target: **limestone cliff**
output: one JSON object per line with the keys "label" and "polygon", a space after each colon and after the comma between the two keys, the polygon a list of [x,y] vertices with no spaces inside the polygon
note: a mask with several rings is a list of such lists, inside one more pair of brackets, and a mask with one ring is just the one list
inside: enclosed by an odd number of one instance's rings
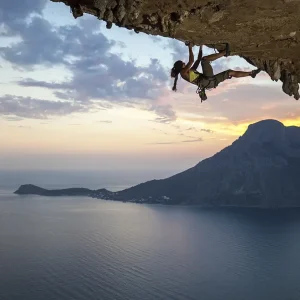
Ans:
{"label": "limestone cliff", "polygon": [[192,40],[196,45],[203,44],[208,46],[226,42],[230,43],[232,55],[240,55],[250,63],[265,70],[270,76],[272,80],[284,82],[282,88],[284,92],[298,100],[299,99],[300,65],[300,0],[171,0],[50,0],[54,2],[62,2],[70,6],[74,17],[79,17],[86,13],[94,15],[98,18],[107,22],[107,28],[111,28],[112,24],[140,32],[174,38],[181,41]]}

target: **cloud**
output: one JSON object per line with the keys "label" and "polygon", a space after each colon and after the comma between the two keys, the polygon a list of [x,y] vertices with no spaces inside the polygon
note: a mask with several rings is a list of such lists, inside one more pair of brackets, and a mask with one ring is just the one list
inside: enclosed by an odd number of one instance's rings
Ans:
{"label": "cloud", "polygon": [[100,120],[95,122],[102,123],[112,123],[112,121],[108,120]]}
{"label": "cloud", "polygon": [[40,17],[34,16],[28,24],[24,22],[18,32],[21,38],[21,41],[15,43],[10,46],[0,48],[0,54],[2,58],[10,62],[20,68],[29,68],[39,64],[47,64],[45,65],[55,64],[63,62],[63,57],[62,53],[61,40],[57,33],[53,29],[50,23]]}
{"label": "cloud", "polygon": [[201,142],[204,140],[201,138],[196,138],[198,139],[194,139],[179,141],[174,141],[158,142],[150,143],[148,144],[157,145],[165,145],[176,144],[193,143]]}
{"label": "cloud", "polygon": [[4,116],[4,118],[6,121],[10,121],[13,122],[18,121],[16,122],[23,120],[23,118],[14,116]]}
{"label": "cloud", "polygon": [[154,43],[163,44],[164,44],[165,40],[165,39],[159,36],[149,35],[149,37]]}
{"label": "cloud", "polygon": [[200,129],[200,131],[208,133],[214,133],[214,131],[210,129],[207,129],[203,128],[205,129]]}
{"label": "cloud", "polygon": [[[0,53],[3,58],[15,65],[24,69],[36,66],[36,65],[63,64],[70,66],[69,58],[73,56],[75,57],[82,56],[84,52],[84,48],[88,48],[90,52],[103,51],[104,53],[114,45],[115,41],[109,41],[100,33],[100,41],[96,50],[94,45],[98,43],[91,40],[91,37],[96,38],[95,31],[99,29],[99,23],[95,23],[93,31],[87,35],[83,32],[90,29],[90,22],[86,21],[80,22],[81,26],[64,26],[56,27],[46,20],[39,16],[34,16],[27,22],[23,21],[22,25],[17,32],[21,39],[17,42],[7,47],[2,47]],[[83,43],[89,43],[83,47]]]}
{"label": "cloud", "polygon": [[2,0],[0,3],[0,25],[4,26],[5,31],[5,35],[16,35],[22,28],[28,17],[33,14],[41,14],[48,0],[20,0],[8,1]]}
{"label": "cloud", "polygon": [[44,88],[59,89],[63,86],[62,85],[61,83],[50,82],[50,83],[42,81],[34,80],[30,79],[27,79],[17,82],[20,86],[29,87],[40,87]]}
{"label": "cloud", "polygon": [[155,112],[158,116],[154,121],[160,123],[167,123],[167,124],[176,120],[177,118],[176,114],[172,108],[173,107],[169,104],[165,105],[152,105],[149,109],[149,111],[151,111]]}
{"label": "cloud", "polygon": [[54,27],[47,20],[35,15],[28,23],[24,23],[23,27],[19,29],[20,41],[10,46],[0,48],[1,57],[16,66],[25,70],[41,65],[50,66],[62,64],[72,73],[70,81],[59,83],[36,80],[28,78],[17,83],[25,87],[39,87],[52,89],[56,97],[64,100],[69,99],[80,101],[87,101],[91,99],[107,99],[111,101],[131,101],[135,98],[155,100],[167,84],[168,78],[166,71],[157,59],[152,59],[147,66],[138,67],[134,60],[128,61],[123,60],[120,56],[110,52],[117,42],[110,40],[101,33],[99,23],[95,18],[79,21],[78,26],[66,26]]}
{"label": "cloud", "polygon": [[[233,122],[242,122],[259,118],[264,118],[274,115],[279,116],[283,114],[298,108],[293,105],[296,102],[292,102],[290,98],[282,93],[278,85],[276,86],[261,86],[252,81],[248,80],[243,82],[234,89],[228,90],[218,94],[210,96],[208,95],[210,103],[210,110],[217,114],[219,114]],[[225,97],[229,100],[225,102],[221,100]],[[222,88],[221,86],[216,89]]]}
{"label": "cloud", "polygon": [[172,124],[171,126],[176,129],[180,129],[182,128],[178,125]]}
{"label": "cloud", "polygon": [[185,61],[183,60],[188,60],[188,47],[182,42],[180,42],[174,39],[170,39],[167,45],[167,47],[171,50],[171,54],[174,62],[178,60],[180,60]]}
{"label": "cloud", "polygon": [[198,129],[195,127],[190,127],[184,130],[187,131],[197,131],[209,133],[213,133],[214,131],[210,129],[204,129],[206,128]]}
{"label": "cloud", "polygon": [[[207,92],[208,100],[200,105],[195,105],[195,101],[192,100],[192,95],[188,93],[184,96],[180,97],[181,104],[178,119],[184,122],[188,122],[193,126],[211,130],[219,134],[234,135],[238,135],[244,131],[249,123],[253,123],[260,120],[271,118],[280,120],[286,124],[299,124],[300,108],[299,103],[281,92],[281,87],[279,83],[270,83],[266,85],[258,78],[254,80],[251,78],[243,78],[229,80],[221,84],[214,90]],[[224,102],[224,98],[229,100]]]}
{"label": "cloud", "polygon": [[23,118],[42,119],[46,119],[52,116],[60,116],[70,114],[76,112],[85,112],[90,110],[90,106],[85,106],[72,102],[52,101],[36,99],[29,97],[23,97],[8,95],[0,97],[0,115],[8,116],[10,117],[11,115]]}
{"label": "cloud", "polygon": [[[105,60],[106,64],[99,64],[94,57],[94,62],[89,58],[82,58],[80,62],[75,63],[70,68],[73,73],[72,79],[67,82],[60,83],[40,81],[30,79],[26,79],[18,82],[19,85],[27,87],[38,87],[51,89],[55,90],[56,97],[66,100],[73,99],[79,101],[87,101],[91,99],[106,99],[115,102],[135,102],[134,98],[151,99],[156,99],[161,93],[166,84],[168,78],[163,68],[157,60],[152,59],[150,64],[146,67],[140,68],[136,67],[133,62],[125,62],[118,56],[114,54],[107,54]],[[84,65],[82,67],[78,66],[80,64]]]}
{"label": "cloud", "polygon": [[198,139],[186,140],[180,142],[183,143],[192,143],[197,142],[201,142],[204,140],[201,138],[196,138]]}
{"label": "cloud", "polygon": [[[141,105],[139,99],[143,99],[148,102],[148,106],[156,105],[157,98],[162,94],[168,83],[169,75],[158,59],[151,59],[147,65],[138,66],[135,60],[124,60],[120,54],[116,54],[112,51],[115,46],[125,47],[125,45],[109,39],[101,32],[99,21],[93,17],[86,17],[79,20],[76,25],[54,26],[41,16],[47,0],[17,0],[16,6],[0,2],[0,12],[8,17],[1,23],[5,23],[6,35],[16,36],[20,37],[16,41],[8,46],[0,47],[0,57],[11,63],[13,67],[25,72],[36,68],[62,65],[71,75],[68,80],[61,82],[50,82],[43,80],[35,80],[31,78],[26,78],[16,83],[23,87],[38,87],[50,90],[57,99],[76,103],[80,106],[93,101],[101,102],[106,101],[106,107],[99,105],[97,109],[113,107],[107,101],[126,106],[132,105],[136,106]],[[168,113],[159,113],[157,122],[169,122],[174,116],[174,111],[172,116]],[[16,16],[19,16],[18,23],[14,21]],[[155,112],[159,110],[150,108],[150,110]]]}
{"label": "cloud", "polygon": [[169,135],[169,133],[163,130],[156,128],[152,128],[153,131],[158,131],[165,135]]}

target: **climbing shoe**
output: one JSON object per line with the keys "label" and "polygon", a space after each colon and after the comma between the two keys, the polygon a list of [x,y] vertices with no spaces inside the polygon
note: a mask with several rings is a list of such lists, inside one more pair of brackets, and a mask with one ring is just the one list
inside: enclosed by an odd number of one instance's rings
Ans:
{"label": "climbing shoe", "polygon": [[228,43],[225,43],[225,50],[226,54],[225,52],[225,57],[231,56],[230,55],[230,48]]}
{"label": "climbing shoe", "polygon": [[251,73],[251,77],[254,78],[255,78],[257,74],[261,72],[262,70],[258,68],[258,69],[252,71]]}

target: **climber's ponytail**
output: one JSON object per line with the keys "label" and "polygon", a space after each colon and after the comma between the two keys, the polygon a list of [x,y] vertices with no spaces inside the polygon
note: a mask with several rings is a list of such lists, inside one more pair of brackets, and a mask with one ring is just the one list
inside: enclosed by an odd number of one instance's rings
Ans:
{"label": "climber's ponytail", "polygon": [[177,91],[177,87],[178,75],[176,75],[174,80],[174,84],[172,90],[176,92]]}
{"label": "climber's ponytail", "polygon": [[179,76],[181,69],[182,71],[183,63],[182,61],[177,61],[174,65],[172,69],[171,70],[171,77],[176,79],[174,79],[174,84],[172,90],[176,92],[177,90],[177,88],[178,74]]}

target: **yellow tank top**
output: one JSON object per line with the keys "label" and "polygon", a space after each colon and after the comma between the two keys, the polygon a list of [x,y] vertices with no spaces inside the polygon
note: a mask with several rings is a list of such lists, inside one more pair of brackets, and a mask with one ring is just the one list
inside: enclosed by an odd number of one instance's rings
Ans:
{"label": "yellow tank top", "polygon": [[190,82],[194,82],[199,76],[200,74],[197,72],[193,70],[190,70],[189,73],[189,80]]}

